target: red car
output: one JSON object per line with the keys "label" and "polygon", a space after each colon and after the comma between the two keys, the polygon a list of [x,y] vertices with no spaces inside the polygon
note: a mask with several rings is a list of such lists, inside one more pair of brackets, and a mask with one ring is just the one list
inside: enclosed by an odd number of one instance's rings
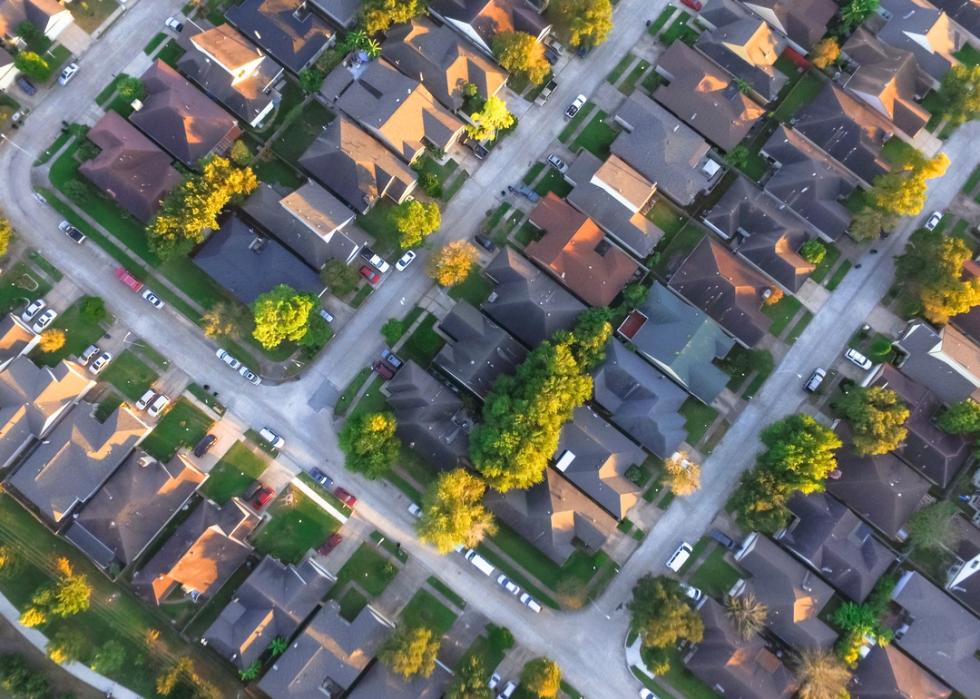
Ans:
{"label": "red car", "polygon": [[375,285],[380,281],[380,274],[370,267],[366,265],[362,265],[359,270],[359,272],[370,284]]}
{"label": "red car", "polygon": [[333,494],[346,505],[353,510],[357,502],[357,498],[341,487],[336,487]]}
{"label": "red car", "polygon": [[700,11],[702,8],[702,4],[701,0],[681,0],[682,4],[696,11]]}
{"label": "red car", "polygon": [[271,488],[264,485],[256,494],[253,501],[254,507],[257,509],[261,509],[271,501],[275,495],[275,491]]}
{"label": "red car", "polygon": [[383,380],[387,381],[394,377],[394,370],[384,362],[379,360],[372,365],[373,369]]}
{"label": "red car", "polygon": [[142,290],[145,285],[137,279],[123,267],[117,267],[114,272],[116,277],[122,282],[132,289],[134,292],[138,292]]}
{"label": "red car", "polygon": [[333,533],[316,551],[321,555],[327,555],[340,544],[343,538],[340,533]]}

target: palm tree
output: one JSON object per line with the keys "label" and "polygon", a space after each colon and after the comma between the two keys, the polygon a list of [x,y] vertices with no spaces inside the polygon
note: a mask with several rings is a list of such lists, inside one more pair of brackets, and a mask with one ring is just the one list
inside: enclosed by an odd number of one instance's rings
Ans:
{"label": "palm tree", "polygon": [[737,597],[728,597],[726,601],[726,609],[728,618],[732,622],[739,634],[745,639],[749,639],[763,628],[768,612],[767,606],[756,598],[751,592],[747,592]]}
{"label": "palm tree", "polygon": [[849,670],[836,658],[830,654],[818,651],[806,651],[800,656],[796,670],[801,684],[797,695],[800,699],[838,699],[847,695],[846,688],[851,676]]}
{"label": "palm tree", "polygon": [[240,671],[240,678],[244,681],[248,682],[256,679],[259,677],[261,670],[261,666],[260,662],[256,660]]}
{"label": "palm tree", "polygon": [[286,639],[281,636],[277,636],[270,642],[269,649],[270,653],[274,656],[278,656],[285,652],[288,646]]}

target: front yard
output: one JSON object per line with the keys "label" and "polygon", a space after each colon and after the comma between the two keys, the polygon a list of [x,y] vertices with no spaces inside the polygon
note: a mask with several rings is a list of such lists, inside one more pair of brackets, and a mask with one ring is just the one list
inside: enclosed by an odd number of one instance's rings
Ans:
{"label": "front yard", "polygon": [[101,379],[111,384],[128,399],[134,401],[139,399],[158,377],[157,373],[144,362],[131,350],[126,350],[112,361],[102,374]]}
{"label": "front yard", "polygon": [[719,414],[716,409],[702,403],[694,397],[689,397],[682,405],[679,411],[685,419],[685,428],[687,432],[687,442],[696,447]]}
{"label": "front yard", "polygon": [[386,556],[382,554],[372,545],[366,542],[361,545],[341,568],[337,575],[337,580],[331,592],[331,597],[339,593],[349,583],[353,582],[373,599],[381,595],[398,573],[398,569]]}
{"label": "front yard", "polygon": [[240,441],[235,443],[212,469],[207,480],[200,489],[205,495],[219,504],[223,504],[233,497],[241,494],[251,482],[259,478],[268,466],[268,458],[252,451],[245,442]]}
{"label": "front yard", "polygon": [[63,330],[67,338],[63,347],[57,351],[45,353],[36,348],[31,354],[31,358],[37,363],[44,366],[53,366],[69,356],[81,354],[88,346],[97,342],[104,334],[102,323],[108,326],[113,322],[112,316],[105,311],[103,302],[96,297],[85,296],[79,299],[63,313],[57,317],[49,327]]}
{"label": "front yard", "polygon": [[324,543],[328,537],[339,529],[342,524],[296,488],[291,486],[274,501],[267,514],[271,517],[257,534],[254,541],[255,548],[258,553],[271,555],[286,563],[298,563],[308,551]]}
{"label": "front yard", "polygon": [[180,398],[173,405],[143,442],[141,448],[159,461],[167,463],[181,447],[193,448],[207,433],[214,421],[186,399]]}
{"label": "front yard", "polygon": [[424,626],[434,631],[436,635],[441,636],[446,634],[455,622],[456,614],[425,589],[419,589],[402,611],[401,618],[404,624],[408,626]]}

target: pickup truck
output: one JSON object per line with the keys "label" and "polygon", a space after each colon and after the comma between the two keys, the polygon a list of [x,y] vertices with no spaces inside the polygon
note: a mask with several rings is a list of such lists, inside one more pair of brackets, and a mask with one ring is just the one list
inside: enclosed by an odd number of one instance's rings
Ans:
{"label": "pickup truck", "polygon": [[536,98],[534,103],[540,106],[544,105],[550,96],[558,86],[557,79],[551,78]]}
{"label": "pickup truck", "polygon": [[135,292],[139,292],[143,289],[144,284],[138,280],[130,273],[126,269],[121,267],[117,267],[114,272],[115,276],[123,283],[133,290]]}

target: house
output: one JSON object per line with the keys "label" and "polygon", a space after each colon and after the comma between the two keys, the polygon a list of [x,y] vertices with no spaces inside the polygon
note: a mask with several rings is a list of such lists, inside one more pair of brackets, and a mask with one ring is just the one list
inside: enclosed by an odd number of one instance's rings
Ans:
{"label": "house", "polygon": [[967,33],[945,13],[926,0],[881,0],[878,13],[886,22],[877,34],[880,40],[898,49],[911,52],[915,57],[923,80],[934,88],[938,87],[945,73],[960,61],[953,55],[967,44]]}
{"label": "house", "polygon": [[611,152],[627,163],[673,201],[682,206],[690,205],[698,194],[709,191],[721,177],[722,165],[709,156],[710,146],[706,141],[662,107],[640,91],[636,91],[628,98],[613,119],[624,131],[618,135],[611,145]]}
{"label": "house", "polygon": [[616,338],[607,345],[605,361],[593,372],[594,398],[596,403],[608,412],[610,421],[659,458],[667,458],[679,449],[687,436],[684,416],[678,411],[688,397],[680,387],[629,349]]}
{"label": "house", "polygon": [[475,87],[477,96],[485,100],[498,94],[506,83],[507,73],[484,55],[463,42],[460,36],[447,25],[437,25],[425,18],[416,18],[407,23],[396,25],[387,30],[386,39],[382,46],[382,56],[406,75],[420,80],[429,93],[443,106],[453,112],[462,109],[464,104],[463,89],[470,85]]}
{"label": "house", "polygon": [[774,101],[788,80],[788,76],[775,68],[776,61],[786,46],[786,40],[772,31],[767,23],[757,18],[744,16],[702,33],[693,47],[735,78],[747,84],[756,100],[764,104]]}
{"label": "house", "polygon": [[275,239],[263,236],[237,215],[233,214],[226,219],[219,230],[213,233],[192,257],[193,263],[227,290],[243,304],[250,304],[264,293],[281,284],[288,285],[297,291],[318,294],[324,287],[316,272]]}
{"label": "house", "polygon": [[388,403],[394,413],[397,423],[396,434],[403,443],[418,454],[430,466],[440,470],[450,470],[461,466],[468,457],[469,441],[469,432],[473,424],[458,396],[412,360],[407,360],[395,377],[386,384]]}
{"label": "house", "polygon": [[16,78],[19,74],[19,70],[15,67],[14,58],[6,49],[0,46],[0,91],[6,91],[12,86]]}
{"label": "house", "polygon": [[655,69],[669,83],[660,85],[653,93],[654,99],[671,111],[677,117],[724,151],[729,151],[739,144],[765,113],[765,109],[740,91],[735,81],[717,65],[682,41],[675,41],[659,57]]}
{"label": "house", "polygon": [[[32,442],[45,437],[67,410],[82,398],[95,383],[74,363],[63,361],[52,367],[41,367],[36,365],[26,356],[20,354],[11,359],[0,373],[0,470],[10,466],[21,452]],[[18,324],[10,324],[17,331],[21,330]]]}
{"label": "house", "polygon": [[492,55],[492,41],[497,34],[512,31],[520,31],[531,35],[539,41],[543,40],[551,30],[551,25],[540,15],[547,2],[532,2],[528,0],[432,0],[429,4],[429,12],[469,40],[486,53]]}
{"label": "house", "polygon": [[385,699],[439,699],[444,696],[454,677],[443,664],[438,661],[432,674],[427,677],[416,675],[408,681],[393,671],[381,661],[373,665],[347,696],[351,699],[375,699],[383,697]]}
{"label": "house", "polygon": [[345,117],[339,116],[330,123],[302,155],[298,162],[312,177],[358,213],[363,214],[370,210],[379,199],[386,197],[397,203],[405,201],[415,188],[417,181],[416,173],[372,136]]}
{"label": "house", "polygon": [[511,247],[507,246],[496,254],[484,270],[484,274],[495,284],[494,293],[481,307],[491,318],[529,348],[536,347],[541,341],[551,338],[558,330],[570,330],[586,307],[558,285],[551,277],[540,270]]}
{"label": "house", "polygon": [[732,248],[757,269],[765,273],[791,294],[799,291],[816,266],[802,258],[798,251],[809,238],[801,223],[793,216],[785,212],[780,204],[766,192],[760,190],[743,177],[738,177],[718,202],[705,212],[702,219],[706,225],[723,237],[732,241]]}
{"label": "house", "polygon": [[980,4],[975,0],[930,0],[931,4],[944,12],[961,28],[969,34],[967,40],[975,44],[980,42]]}
{"label": "house", "polygon": [[894,644],[917,661],[950,687],[965,696],[975,696],[980,681],[980,619],[967,612],[964,608],[917,572],[909,571],[902,576],[892,592],[892,602],[901,609],[901,616],[895,631]]}
{"label": "house", "polygon": [[352,29],[361,12],[364,0],[311,0],[313,6],[320,10],[327,18],[338,26],[345,29]]}
{"label": "house", "polygon": [[610,155],[604,162],[586,149],[581,149],[563,178],[575,188],[565,197],[568,202],[588,216],[614,240],[636,258],[642,260],[650,255],[665,233],[644,215],[652,207],[656,186],[643,175],[617,155]]}
{"label": "house", "polygon": [[827,31],[827,26],[839,9],[833,0],[746,0],[745,5],[754,13],[763,19],[775,29],[787,37],[792,47],[805,55]]}
{"label": "house", "polygon": [[344,231],[355,219],[354,213],[342,202],[321,186],[309,180],[296,190],[289,192],[264,183],[255,190],[241,207],[241,211],[260,227],[269,232],[315,270],[322,269],[328,260],[338,260],[348,265],[356,256],[361,246]]}
{"label": "house", "polygon": [[325,604],[283,654],[277,658],[259,683],[259,688],[267,695],[276,699],[316,699],[324,696],[328,699],[340,699],[358,680],[372,662],[384,640],[391,632],[393,625],[368,604],[351,621],[341,616],[341,609],[337,600],[329,600]]}
{"label": "house", "polygon": [[890,365],[883,365],[871,385],[893,389],[912,412],[906,422],[907,435],[899,449],[894,452],[910,465],[942,488],[948,487],[971,457],[970,443],[963,436],[950,434],[941,430],[935,425],[934,420],[942,408],[941,402],[929,389],[907,377]]}
{"label": "house", "polygon": [[[964,336],[968,337],[975,343],[980,343],[980,306],[974,306],[968,312],[959,314],[951,317],[949,323],[953,326]],[[967,260],[964,264],[963,273],[961,278],[965,280],[980,278],[980,263],[972,260]]]}
{"label": "house", "polygon": [[957,403],[969,397],[980,401],[980,352],[975,344],[952,325],[945,326],[938,332],[922,320],[913,320],[894,346],[904,355],[897,365],[903,374],[915,381],[926,386],[945,404]]}
{"label": "house", "polygon": [[797,688],[796,680],[787,666],[767,648],[762,638],[756,634],[747,640],[742,637],[729,619],[723,606],[710,597],[705,597],[698,610],[704,625],[703,639],[684,658],[684,664],[689,671],[718,694],[735,699],[788,699],[793,696]]}
{"label": "house", "polygon": [[171,165],[172,157],[164,151],[115,111],[110,110],[88,131],[87,138],[101,150],[96,157],[81,163],[78,172],[121,208],[144,224],[153,217],[165,198],[182,180],[180,173]]}
{"label": "house", "polygon": [[260,517],[236,497],[219,507],[209,500],[202,501],[178,527],[166,542],[133,577],[133,585],[143,597],[159,605],[178,587],[194,600],[212,595],[219,590],[250,556],[252,548],[245,540],[260,523]]}
{"label": "house", "polygon": [[710,237],[704,237],[669,279],[669,286],[693,304],[706,312],[740,343],[750,348],[756,346],[765,335],[772,321],[761,310],[763,302],[772,292],[772,284],[768,279],[727,250],[720,242]]}
{"label": "house", "polygon": [[893,135],[895,126],[883,116],[833,83],[827,82],[814,100],[800,110],[796,116],[795,129],[812,143],[818,146],[868,186],[879,176],[888,172],[889,166],[882,155],[883,144]]}
{"label": "house", "polygon": [[31,352],[40,340],[40,335],[36,333],[17,315],[10,313],[0,318],[0,373],[16,359]]}
{"label": "house", "polygon": [[74,18],[69,9],[56,0],[0,0],[0,37],[16,45],[24,43],[16,30],[23,22],[29,22],[49,40],[54,41],[70,26],[74,23]]}
{"label": "house", "polygon": [[847,692],[852,699],[893,699],[897,698],[918,699],[947,699],[952,691],[903,653],[894,644],[876,645],[872,645],[867,655],[860,659],[856,670],[847,687]]}
{"label": "house", "polygon": [[826,493],[793,494],[786,505],[793,517],[789,525],[775,534],[775,539],[830,583],[834,588],[855,602],[863,602],[879,579],[895,561],[895,555],[873,535],[871,529],[842,503]]}
{"label": "house", "polygon": [[815,233],[828,242],[836,241],[848,230],[852,215],[843,203],[858,184],[856,177],[796,131],[784,125],[779,125],[760,150],[760,154],[771,162],[775,169],[764,185],[765,191],[783,204]]}
{"label": "house", "polygon": [[616,529],[617,520],[577,489],[555,469],[546,467],[543,481],[529,488],[511,490],[504,493],[490,490],[485,499],[487,506],[499,520],[511,528],[558,565],[562,565],[577,549],[577,545],[596,552]]}
{"label": "house", "polygon": [[733,558],[751,577],[740,579],[733,587],[729,595],[735,597],[750,593],[767,607],[766,627],[788,645],[798,650],[821,651],[830,650],[838,634],[818,616],[833,596],[833,589],[813,572],[780,548],[766,536],[751,532]]}
{"label": "house", "polygon": [[195,467],[190,461],[179,455],[165,465],[140,450],[134,450],[74,519],[64,535],[73,543],[103,570],[119,570],[136,561],[160,532],[187,503],[207,476]]}
{"label": "house", "polygon": [[882,40],[864,27],[859,27],[841,48],[842,54],[857,67],[843,85],[871,107],[893,122],[905,139],[911,141],[917,137],[930,119],[930,113],[915,101],[928,92],[928,85],[923,85],[916,60],[911,52],[893,47]]}
{"label": "house", "polygon": [[[44,440],[7,479],[7,485],[12,488],[49,523],[57,527],[66,522],[77,507],[91,499],[151,429],[126,405],[117,408],[104,422],[99,422],[87,403],[73,410],[50,431]],[[60,402],[74,399],[66,396],[55,403],[55,409]],[[83,386],[82,380],[75,378],[76,387]]]}
{"label": "house", "polygon": [[317,607],[336,579],[311,558],[306,558],[298,564],[285,564],[271,556],[266,556],[245,580],[202,637],[202,642],[242,670],[259,660],[274,638],[288,640]]}
{"label": "house", "polygon": [[240,4],[230,6],[225,13],[226,20],[277,62],[294,74],[298,74],[303,70],[310,67],[327,49],[334,45],[337,36],[334,30],[307,7],[305,0],[245,0]]}
{"label": "house", "polygon": [[278,101],[278,95],[272,89],[283,73],[283,68],[262,53],[244,36],[227,23],[204,31],[190,37],[191,48],[180,59],[177,66],[180,72],[198,86],[213,99],[221,104],[237,118],[255,128],[262,124],[273,111]]}
{"label": "house", "polygon": [[961,515],[953,517],[951,525],[955,530],[959,543],[950,548],[953,560],[946,571],[946,591],[975,613],[980,615],[980,530],[970,521]]}
{"label": "house", "polygon": [[527,350],[508,333],[466,301],[459,301],[439,323],[440,334],[448,338],[447,342],[435,357],[434,364],[440,370],[481,398],[487,395],[499,376],[512,374],[527,355]]}
{"label": "house", "polygon": [[234,118],[161,60],[157,60],[141,77],[146,93],[139,109],[130,114],[129,120],[155,142],[187,167],[194,168],[203,159],[228,149],[241,132]]}
{"label": "house", "polygon": [[713,363],[728,355],[735,343],[707,314],[686,302],[660,283],[653,283],[645,304],[630,313],[616,331],[633,344],[639,353],[682,387],[705,404],[711,404],[725,388],[731,377]]}
{"label": "house", "polygon": [[525,252],[528,257],[549,272],[582,301],[592,306],[608,306],[620,293],[625,285],[634,278],[640,267],[629,255],[605,239],[601,230],[591,219],[550,191],[537,205],[528,218],[533,226],[543,232],[543,236],[527,245]]}
{"label": "house", "polygon": [[324,80],[320,94],[328,104],[344,113],[373,135],[407,163],[412,163],[429,147],[442,151],[448,151],[464,132],[464,124],[445,108],[438,104],[422,82],[399,72],[393,65],[382,59],[361,63],[349,58],[352,63],[338,65]]}

